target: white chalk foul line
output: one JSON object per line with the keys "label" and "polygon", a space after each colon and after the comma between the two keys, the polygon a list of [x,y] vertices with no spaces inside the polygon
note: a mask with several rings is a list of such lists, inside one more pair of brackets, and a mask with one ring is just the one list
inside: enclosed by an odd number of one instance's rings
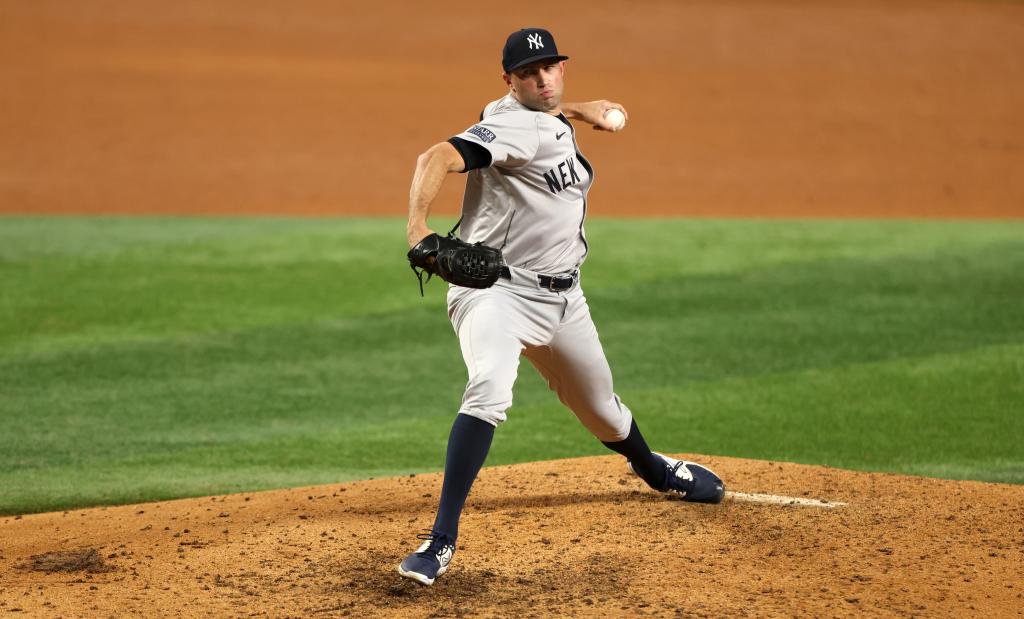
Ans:
{"label": "white chalk foul line", "polygon": [[775,504],[780,505],[793,505],[815,507],[830,509],[841,507],[846,505],[846,503],[840,502],[831,502],[812,499],[765,494],[757,494],[727,491],[725,497],[732,500],[745,502]]}

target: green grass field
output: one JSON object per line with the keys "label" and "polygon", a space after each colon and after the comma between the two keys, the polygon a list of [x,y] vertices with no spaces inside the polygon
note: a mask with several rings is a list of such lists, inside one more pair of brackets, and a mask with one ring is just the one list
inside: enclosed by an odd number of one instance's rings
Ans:
{"label": "green grass field", "polygon": [[[403,220],[228,218],[4,218],[0,230],[0,514],[300,485],[441,469],[447,434],[466,379],[458,344],[444,313],[444,286],[432,281],[423,300],[405,260]],[[616,378],[616,387],[656,449],[802,462],[861,469],[1024,484],[1024,222],[593,220],[587,225],[592,251],[582,278]],[[510,421],[499,429],[488,465],[609,453],[564,410],[528,364],[523,364]]]}

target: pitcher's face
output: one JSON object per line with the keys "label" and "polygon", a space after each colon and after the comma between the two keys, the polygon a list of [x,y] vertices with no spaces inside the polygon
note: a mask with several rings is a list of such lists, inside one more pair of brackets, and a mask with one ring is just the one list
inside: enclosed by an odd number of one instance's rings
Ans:
{"label": "pitcher's face", "polygon": [[555,112],[559,109],[564,89],[564,61],[552,60],[548,59],[535,62],[516,69],[508,74],[503,74],[503,78],[517,100],[527,107],[538,111]]}

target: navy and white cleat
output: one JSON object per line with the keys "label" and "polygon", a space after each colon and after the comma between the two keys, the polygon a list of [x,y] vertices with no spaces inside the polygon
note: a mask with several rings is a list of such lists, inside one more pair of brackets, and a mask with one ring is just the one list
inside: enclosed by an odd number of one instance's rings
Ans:
{"label": "navy and white cleat", "polygon": [[[678,496],[682,501],[717,504],[723,500],[725,493],[725,485],[719,476],[706,467],[696,463],[674,459],[656,452],[652,452],[663,460],[668,470],[668,485],[662,492]],[[626,462],[631,473],[636,474],[631,463]]]}
{"label": "navy and white cleat", "polygon": [[438,535],[432,532],[417,535],[418,539],[424,540],[423,544],[413,553],[407,556],[398,567],[399,574],[420,584],[426,586],[432,585],[436,578],[442,575],[447,571],[455,549],[454,543],[445,535]]}

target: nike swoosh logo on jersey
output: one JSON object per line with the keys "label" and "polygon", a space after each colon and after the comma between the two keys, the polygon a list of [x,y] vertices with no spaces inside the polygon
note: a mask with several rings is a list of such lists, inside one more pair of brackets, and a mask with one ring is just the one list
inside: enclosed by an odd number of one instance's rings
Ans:
{"label": "nike swoosh logo on jersey", "polygon": [[560,132],[562,133],[556,133],[556,141],[561,139],[561,137],[565,135],[565,132]]}

